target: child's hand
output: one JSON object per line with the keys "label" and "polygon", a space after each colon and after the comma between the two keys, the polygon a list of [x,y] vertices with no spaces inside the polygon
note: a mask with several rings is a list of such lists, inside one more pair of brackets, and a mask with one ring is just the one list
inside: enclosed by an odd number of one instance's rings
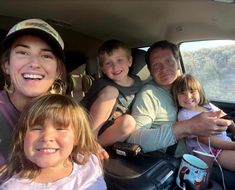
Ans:
{"label": "child's hand", "polygon": [[123,115],[123,113],[119,111],[115,111],[113,114],[113,118],[116,119],[121,116]]}
{"label": "child's hand", "polygon": [[107,152],[103,147],[99,145],[99,150],[98,155],[101,160],[105,160],[109,158],[109,154]]}

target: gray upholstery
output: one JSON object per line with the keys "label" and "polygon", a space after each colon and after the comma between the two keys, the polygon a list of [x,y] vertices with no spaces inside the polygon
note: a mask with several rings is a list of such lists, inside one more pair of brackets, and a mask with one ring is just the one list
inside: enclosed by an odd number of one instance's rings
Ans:
{"label": "gray upholstery", "polygon": [[69,82],[70,86],[69,93],[77,102],[80,102],[81,100],[85,95],[88,91],[92,84],[94,79],[90,75],[82,74],[73,74],[69,76]]}
{"label": "gray upholstery", "polygon": [[133,49],[132,51],[133,63],[130,69],[130,73],[136,75],[138,75],[141,79],[142,80],[144,81],[150,78],[150,74],[145,61],[145,55],[146,51],[141,49]]}

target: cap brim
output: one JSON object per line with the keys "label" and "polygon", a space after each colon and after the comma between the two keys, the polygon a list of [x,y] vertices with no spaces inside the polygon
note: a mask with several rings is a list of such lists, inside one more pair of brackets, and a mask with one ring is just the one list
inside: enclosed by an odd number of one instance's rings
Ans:
{"label": "cap brim", "polygon": [[2,51],[4,51],[12,45],[12,44],[15,40],[17,38],[24,35],[31,35],[36,36],[42,39],[46,42],[47,42],[50,47],[51,47],[53,51],[56,55],[57,56],[63,60],[64,63],[65,59],[64,52],[63,50],[59,44],[56,39],[55,39],[49,34],[41,30],[34,28],[26,28],[28,29],[23,29],[15,32],[9,35],[3,40]]}

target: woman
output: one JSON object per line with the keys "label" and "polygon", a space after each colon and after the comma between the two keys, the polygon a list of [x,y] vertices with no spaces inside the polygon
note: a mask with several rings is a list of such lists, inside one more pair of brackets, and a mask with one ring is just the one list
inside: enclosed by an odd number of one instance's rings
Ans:
{"label": "woman", "polygon": [[0,131],[0,165],[2,165],[7,157],[11,140],[11,134],[20,115],[25,106],[34,98],[47,93],[62,93],[65,91],[66,71],[64,63],[64,43],[57,31],[44,21],[40,19],[28,19],[18,23],[10,29],[3,42],[1,54],[1,68],[4,74],[5,83],[4,90],[0,91],[0,124],[1,122]]}

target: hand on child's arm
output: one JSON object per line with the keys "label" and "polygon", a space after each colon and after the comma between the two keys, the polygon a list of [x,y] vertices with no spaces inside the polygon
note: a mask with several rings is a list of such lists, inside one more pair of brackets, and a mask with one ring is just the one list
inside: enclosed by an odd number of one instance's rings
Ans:
{"label": "hand on child's arm", "polygon": [[191,134],[201,136],[207,136],[217,134],[227,130],[229,123],[227,120],[219,118],[222,113],[221,111],[217,111],[215,112],[204,112],[190,119],[189,121],[191,124]]}
{"label": "hand on child's arm", "polygon": [[190,119],[182,121],[176,122],[174,125],[174,132],[177,139],[179,139],[185,137],[189,135],[204,136],[209,136],[211,135],[220,133],[227,130],[228,125],[230,124],[228,120],[223,119],[219,119],[220,115],[221,115],[221,111],[216,111],[218,112],[204,112]]}

